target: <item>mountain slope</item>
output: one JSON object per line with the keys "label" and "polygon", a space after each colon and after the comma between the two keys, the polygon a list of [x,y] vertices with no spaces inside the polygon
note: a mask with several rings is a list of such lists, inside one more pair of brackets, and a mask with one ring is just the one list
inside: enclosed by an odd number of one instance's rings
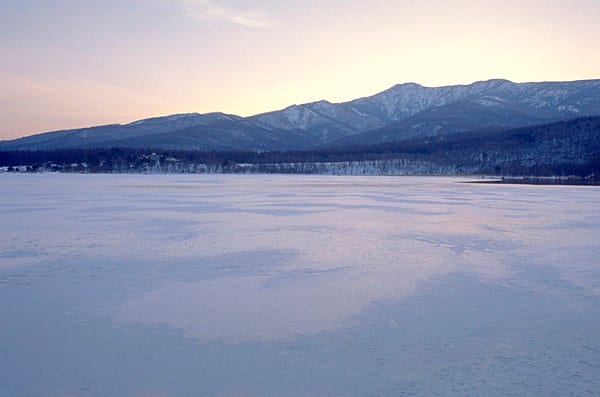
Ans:
{"label": "mountain slope", "polygon": [[209,150],[222,150],[226,151],[237,150],[265,151],[272,150],[279,150],[289,148],[303,148],[310,147],[312,143],[304,138],[302,134],[296,134],[290,131],[269,130],[243,119],[223,119],[204,125],[198,125],[175,131],[163,132],[144,136],[142,140],[137,137],[104,142],[96,146],[105,148],[116,147],[164,149]]}
{"label": "mountain slope", "polygon": [[[490,80],[469,85],[434,88],[428,88],[413,84],[398,86],[374,97],[358,100],[345,105],[369,107],[371,112],[379,111],[380,117],[387,117],[390,122],[384,127],[342,138],[331,143],[334,145],[371,144],[423,137],[449,134],[464,131],[487,128],[513,127],[537,124],[545,122],[600,114],[600,80],[565,82],[527,83],[518,84],[505,80]],[[411,91],[410,95],[406,94],[407,90]],[[413,101],[405,101],[410,97]]]}
{"label": "mountain slope", "polygon": [[294,105],[282,110],[249,117],[248,120],[262,127],[273,131],[277,130],[286,131],[302,131],[302,135],[307,136],[315,144],[329,142],[342,137],[355,134],[386,125],[368,114],[361,114],[351,109],[325,101],[319,101],[302,105]]}
{"label": "mountain slope", "polygon": [[0,149],[7,150],[32,150],[96,147],[102,147],[104,142],[116,142],[120,140],[131,140],[135,138],[143,138],[148,135],[171,132],[195,126],[206,125],[223,120],[243,120],[239,116],[216,113],[200,114],[193,113],[189,114],[180,114],[146,119],[123,125],[115,124],[70,130],[56,131],[44,133],[8,141],[0,142]]}
{"label": "mountain slope", "polygon": [[475,129],[522,126],[551,121],[600,114],[600,80],[588,80],[568,82],[514,83],[507,80],[494,79],[471,84],[442,87],[426,87],[413,83],[396,85],[376,95],[338,104],[323,101],[291,106],[281,110],[243,118],[222,113],[174,115],[143,120],[123,125],[118,124],[40,134],[10,141],[0,141],[0,150],[20,150],[105,147],[161,148],[212,150],[295,150],[329,145],[370,144],[429,136],[443,135]]}
{"label": "mountain slope", "polygon": [[51,151],[0,151],[0,171],[14,171],[14,166],[23,171],[107,172],[178,173],[237,172],[355,174],[470,174],[567,176],[572,175],[598,180],[600,173],[600,117],[584,117],[570,120],[539,125],[501,130],[471,131],[429,138],[418,138],[396,142],[305,151],[279,152],[223,151],[211,152],[158,149],[150,155],[147,150],[130,148],[112,149],[63,149]]}
{"label": "mountain slope", "polygon": [[333,146],[337,145],[366,144],[390,142],[430,136],[446,135],[458,132],[491,128],[500,128],[532,125],[560,119],[559,114],[541,109],[537,109],[530,106],[507,101],[501,98],[492,96],[480,96],[478,97],[465,99],[442,106],[427,109],[407,119],[393,123],[385,127],[342,138],[331,143]]}

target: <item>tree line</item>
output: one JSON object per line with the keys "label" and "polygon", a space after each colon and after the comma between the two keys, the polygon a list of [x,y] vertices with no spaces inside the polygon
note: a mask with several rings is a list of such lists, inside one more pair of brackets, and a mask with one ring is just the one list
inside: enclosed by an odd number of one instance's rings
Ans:
{"label": "tree line", "polygon": [[555,123],[522,128],[482,130],[372,145],[320,147],[312,150],[271,152],[235,151],[195,151],[159,149],[118,148],[0,151],[0,166],[7,167],[25,166],[27,171],[100,172],[212,172],[341,173],[427,173],[463,174],[472,173],[502,175],[533,175],[542,176],[561,175],[594,176],[600,174],[600,117],[587,117]]}

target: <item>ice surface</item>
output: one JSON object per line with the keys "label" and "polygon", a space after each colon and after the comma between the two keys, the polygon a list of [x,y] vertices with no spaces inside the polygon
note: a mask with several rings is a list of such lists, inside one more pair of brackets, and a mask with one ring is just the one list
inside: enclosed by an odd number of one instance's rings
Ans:
{"label": "ice surface", "polygon": [[0,394],[10,396],[351,396],[444,395],[594,395],[600,388],[600,215],[597,210],[600,188],[594,187],[463,184],[460,179],[410,177],[61,175],[0,175]]}

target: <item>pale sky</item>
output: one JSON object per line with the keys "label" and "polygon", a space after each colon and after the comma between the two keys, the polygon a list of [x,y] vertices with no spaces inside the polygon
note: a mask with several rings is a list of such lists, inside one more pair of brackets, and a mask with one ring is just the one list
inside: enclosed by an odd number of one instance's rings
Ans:
{"label": "pale sky", "polygon": [[45,131],[110,123],[126,123],[142,118],[176,113],[221,111],[245,116],[321,99],[338,102],[374,94],[397,83],[414,82],[429,86],[464,84],[491,78],[506,78],[517,82],[600,78],[600,1],[596,0],[455,0],[371,0],[302,0],[1,0],[0,5],[0,139],[8,139]]}

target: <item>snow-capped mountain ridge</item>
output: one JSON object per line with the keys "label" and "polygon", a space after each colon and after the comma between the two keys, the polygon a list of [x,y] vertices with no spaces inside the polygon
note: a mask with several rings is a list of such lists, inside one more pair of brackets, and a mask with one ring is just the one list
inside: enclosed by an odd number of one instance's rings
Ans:
{"label": "snow-capped mountain ridge", "polygon": [[311,148],[321,145],[358,143],[365,144],[407,139],[411,137],[452,133],[475,128],[512,127],[590,115],[600,115],[600,80],[584,80],[569,82],[516,83],[504,79],[494,79],[470,84],[439,87],[428,87],[415,83],[397,84],[377,94],[341,103],[334,103],[324,100],[290,106],[280,110],[244,117],[217,112],[204,114],[188,113],[145,119],[122,125],[116,124],[40,134],[11,141],[0,142],[0,150],[21,149],[42,149],[121,146],[130,147],[164,147],[185,149],[252,150],[278,150]]}

